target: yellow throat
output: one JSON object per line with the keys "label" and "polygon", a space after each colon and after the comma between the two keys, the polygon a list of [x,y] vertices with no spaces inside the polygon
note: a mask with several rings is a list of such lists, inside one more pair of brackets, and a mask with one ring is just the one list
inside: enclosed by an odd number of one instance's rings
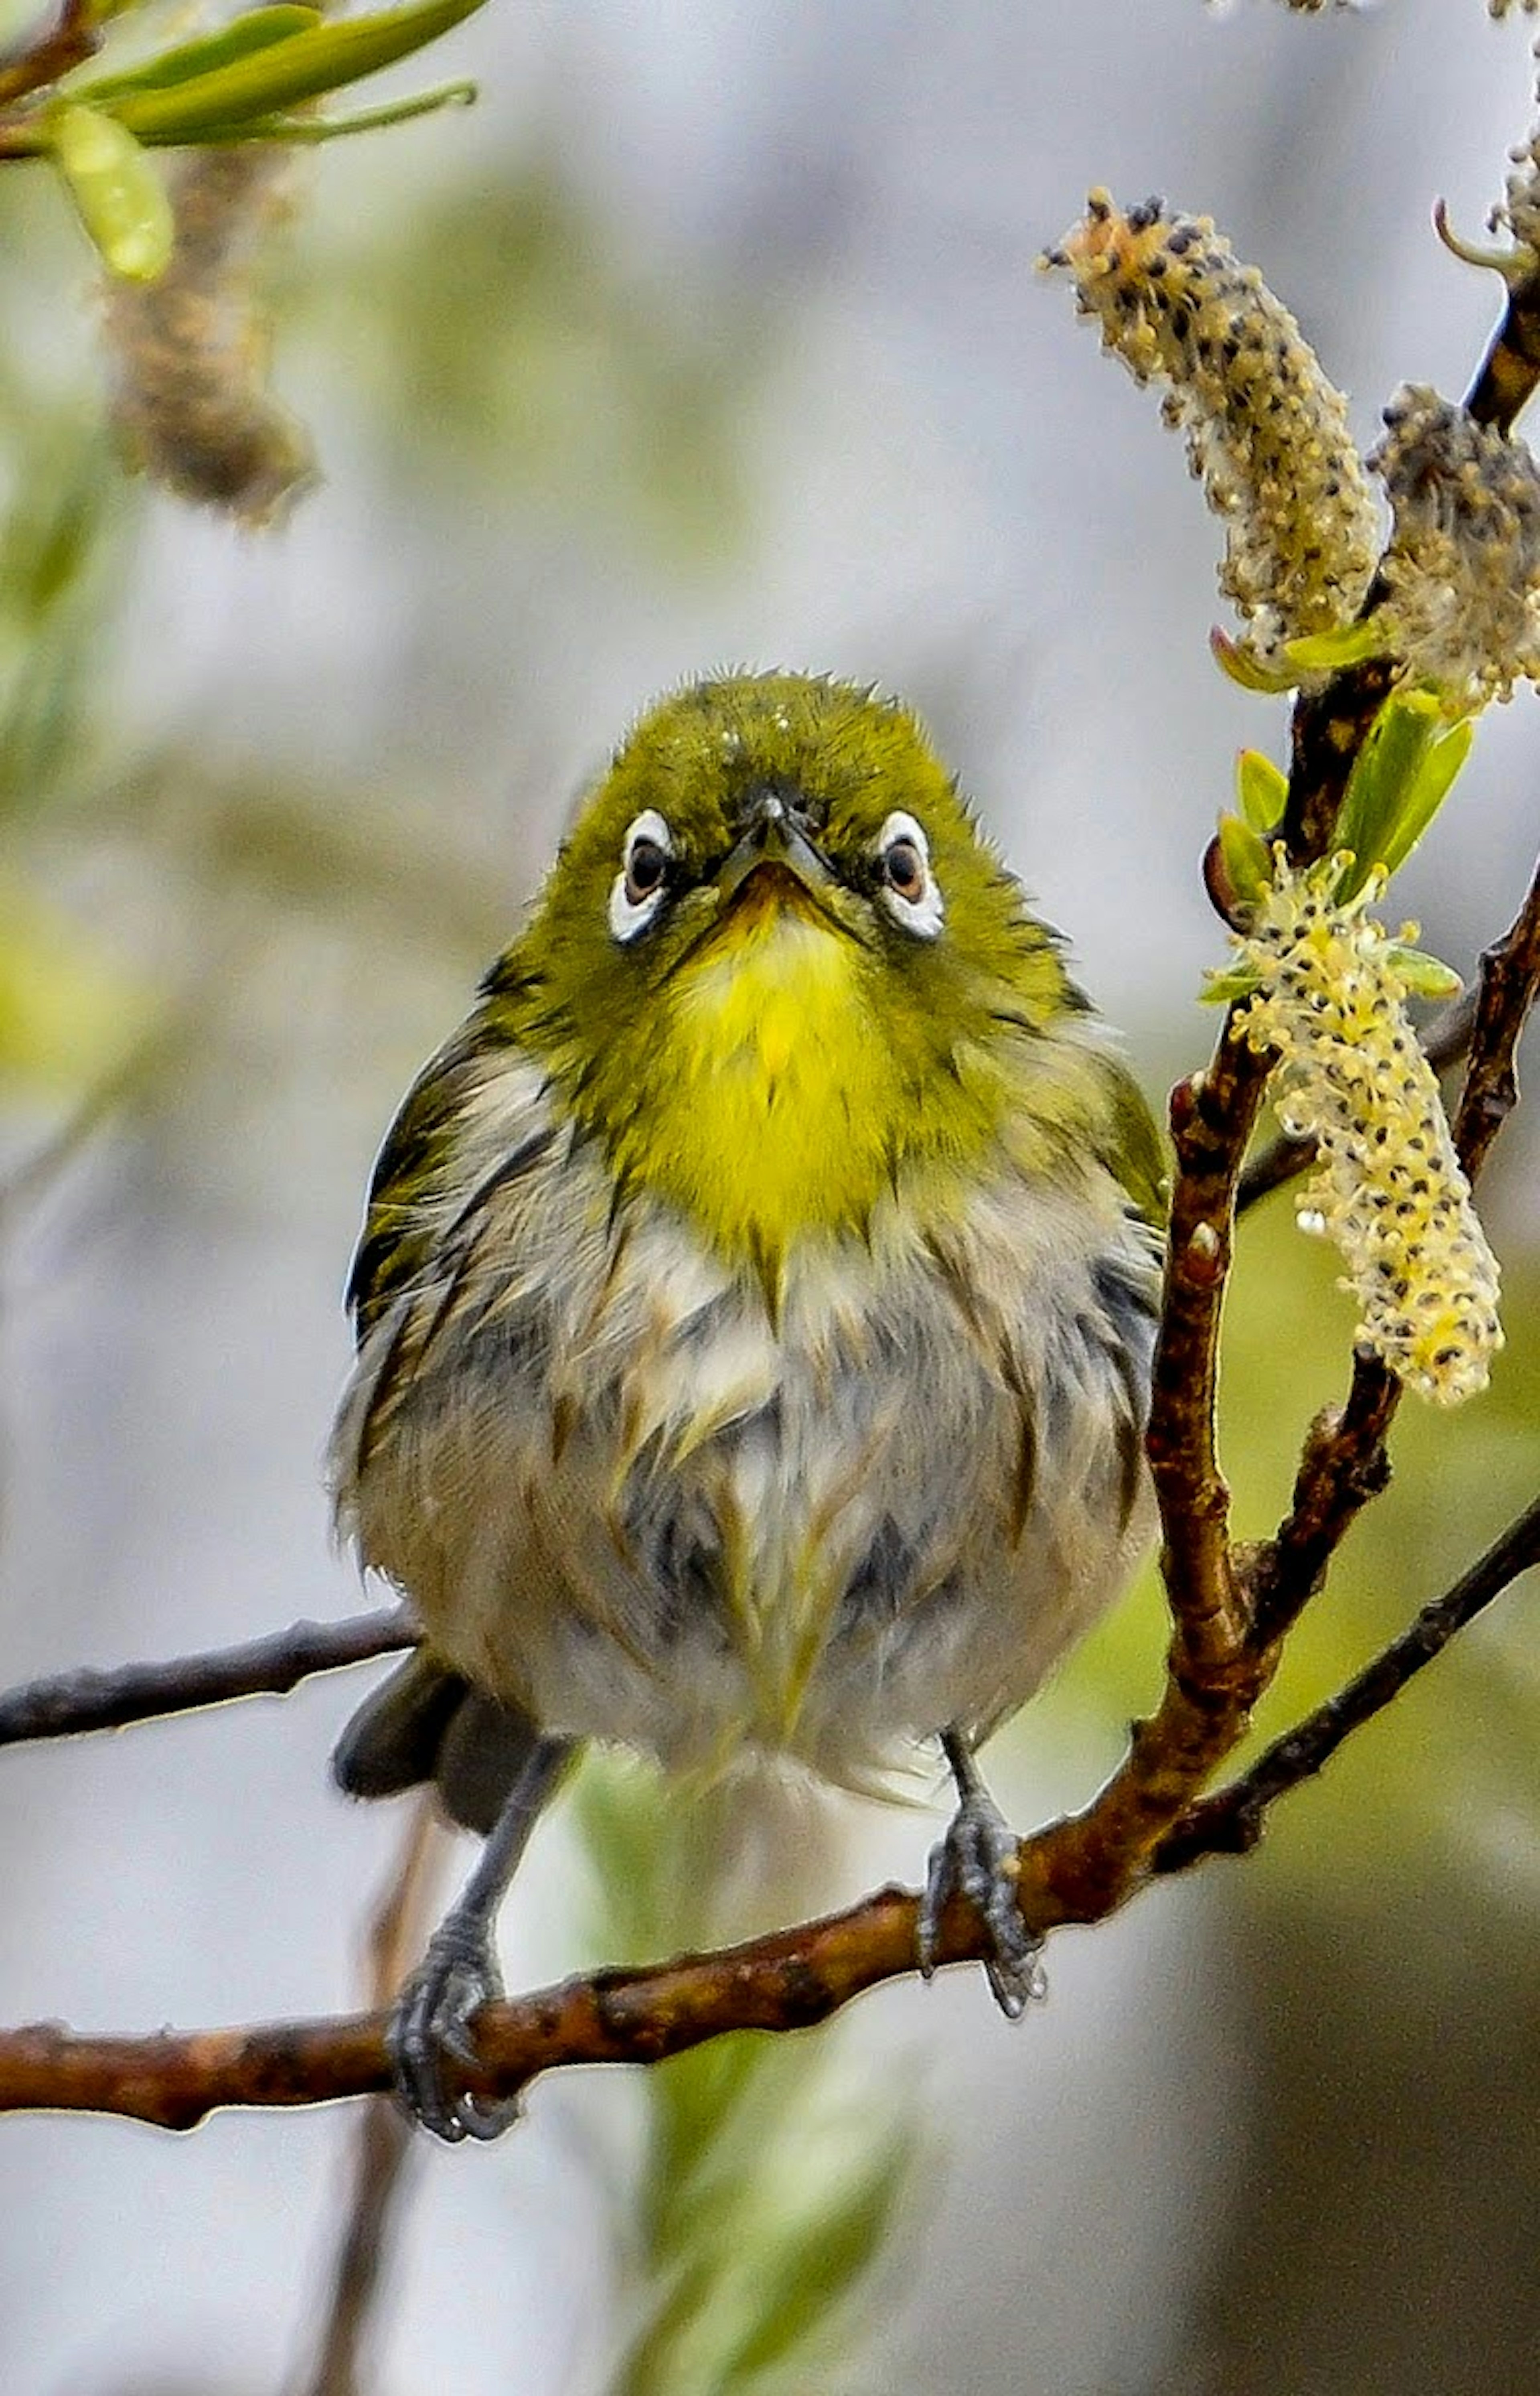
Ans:
{"label": "yellow throat", "polygon": [[656,1082],[645,1142],[624,1160],[632,1175],[693,1216],[720,1249],[751,1258],[763,1273],[774,1276],[800,1234],[864,1230],[891,1178],[891,1056],[872,1005],[872,962],[858,940],[832,921],[786,869],[766,863],[748,877],[720,924],[673,977],[663,1027],[667,1064]]}

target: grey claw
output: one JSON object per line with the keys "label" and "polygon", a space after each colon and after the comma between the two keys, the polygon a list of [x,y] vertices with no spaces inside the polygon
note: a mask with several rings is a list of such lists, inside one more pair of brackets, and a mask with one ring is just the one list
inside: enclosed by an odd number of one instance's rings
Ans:
{"label": "grey claw", "polygon": [[989,1950],[984,1962],[989,1987],[1002,2011],[1012,2020],[1021,2017],[1029,2003],[1046,1995],[1046,1980],[1041,1962],[1042,1941],[1031,1936],[1022,1920],[1016,1896],[1018,1840],[997,1808],[982,1790],[965,1795],[944,1838],[932,1850],[917,1930],[917,1958],[922,1975],[928,1979],[936,1969],[943,1913],[953,1896],[961,1896],[971,1904],[989,1932]]}
{"label": "grey claw", "polygon": [[386,2035],[398,2096],[416,2122],[446,2143],[496,2138],[518,2117],[518,2100],[486,2100],[458,2085],[446,2063],[474,2070],[478,2057],[471,2023],[482,2005],[502,1995],[502,1983],[485,1933],[469,1932],[451,1920],[431,1938],[425,1960],[404,1986]]}

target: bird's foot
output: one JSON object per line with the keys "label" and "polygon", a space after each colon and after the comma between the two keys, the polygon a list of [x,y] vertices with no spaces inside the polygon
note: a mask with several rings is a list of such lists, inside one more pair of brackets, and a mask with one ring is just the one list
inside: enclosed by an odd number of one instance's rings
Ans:
{"label": "bird's foot", "polygon": [[479,2061],[472,2031],[473,2018],[483,2004],[501,1997],[504,1986],[493,1953],[491,1925],[480,1918],[451,1913],[431,1939],[425,1959],[404,1985],[392,2017],[387,2040],[397,2094],[413,2119],[446,2143],[495,2139],[519,2116],[518,2099],[497,2101],[478,2096],[465,2087],[453,2067],[474,2070]]}
{"label": "bird's foot", "polygon": [[962,1789],[960,1804],[944,1839],[933,1848],[919,1918],[917,1942],[920,1970],[928,1980],[936,1969],[943,1914],[953,1897],[962,1897],[972,1906],[988,1932],[989,1949],[984,1959],[989,1985],[1002,2011],[1012,2020],[1021,2017],[1029,2003],[1046,1996],[1046,1979],[1041,1962],[1042,1940],[1030,1934],[1022,1919],[1017,1899],[1019,1841],[987,1791],[976,1780]]}

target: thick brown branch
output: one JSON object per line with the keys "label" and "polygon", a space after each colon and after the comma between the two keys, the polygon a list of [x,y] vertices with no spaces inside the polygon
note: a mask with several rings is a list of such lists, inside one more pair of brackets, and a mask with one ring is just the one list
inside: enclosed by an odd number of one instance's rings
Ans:
{"label": "thick brown branch", "polygon": [[1258,1844],[1268,1810],[1279,1799],[1320,1772],[1351,1733],[1389,1704],[1415,1674],[1440,1654],[1454,1637],[1519,1577],[1540,1564],[1540,1501],[1538,1498],[1446,1593],[1424,1607],[1413,1623],[1344,1689],[1269,1748],[1255,1765],[1229,1787],[1192,1805],[1157,1849],[1151,1863],[1160,1873],[1176,1870],[1211,1853],[1244,1854]]}
{"label": "thick brown branch", "polygon": [[162,1663],[133,1665],[107,1671],[85,1669],[37,1681],[0,1694],[0,1746],[97,1732],[259,1695],[289,1693],[304,1677],[346,1667],[416,1644],[418,1631],[402,1608],[391,1607],[327,1623],[301,1620],[279,1631],[232,1647]]}
{"label": "thick brown branch", "polygon": [[1230,1260],[1236,1178],[1265,1090],[1268,1063],[1231,1035],[1227,1025],[1209,1070],[1175,1085],[1170,1106],[1176,1163],[1168,1239],[1164,1298],[1155,1356],[1148,1448],[1162,1524],[1162,1565],[1174,1619],[1173,1671],[1179,1679],[1212,1665],[1222,1671],[1240,1644],[1246,1626],[1231,1567],[1228,1532],[1229,1496],[1219,1467],[1215,1429],[1219,1331],[1224,1286]]}

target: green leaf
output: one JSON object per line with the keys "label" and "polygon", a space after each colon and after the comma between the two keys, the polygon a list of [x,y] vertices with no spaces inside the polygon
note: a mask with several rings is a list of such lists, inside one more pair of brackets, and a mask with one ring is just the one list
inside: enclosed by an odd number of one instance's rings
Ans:
{"label": "green leaf", "polygon": [[1268,848],[1259,832],[1239,816],[1225,813],[1219,819],[1217,831],[1220,855],[1232,898],[1245,905],[1254,905],[1263,898],[1271,883],[1271,859]]}
{"label": "green leaf", "polygon": [[1458,996],[1464,986],[1461,977],[1444,962],[1428,953],[1400,943],[1390,943],[1387,952],[1389,962],[1411,993],[1419,997],[1441,1001]]}
{"label": "green leaf", "polygon": [[147,142],[166,143],[213,138],[328,93],[408,56],[472,15],[485,0],[415,0],[415,5],[346,20],[325,21],[213,71],[165,89],[126,92],[113,106],[119,120]]}
{"label": "green leaf", "polygon": [[1475,736],[1475,718],[1467,717],[1429,744],[1386,844],[1383,860],[1390,872],[1395,871],[1414,848],[1433,819],[1467,757]]}
{"label": "green leaf", "polygon": [[1255,970],[1237,965],[1229,968],[1206,969],[1200,995],[1201,1004],[1229,1005],[1255,995],[1260,985]]}
{"label": "green leaf", "polygon": [[1210,648],[1215,661],[1228,677],[1241,687],[1256,694],[1277,696],[1293,689],[1298,679],[1297,672],[1279,672],[1265,665],[1249,650],[1220,627],[1214,627],[1210,634]]}
{"label": "green leaf", "polygon": [[1334,672],[1387,653],[1390,644],[1377,615],[1329,632],[1297,637],[1285,644],[1284,654],[1293,667],[1305,673]]}
{"label": "green leaf", "polygon": [[857,2154],[848,2173],[803,2194],[807,2201],[801,2216],[760,2237],[754,2253],[752,2277],[755,2318],[746,2321],[724,2359],[721,2384],[724,2390],[750,2389],[759,2376],[815,2341],[830,2312],[853,2294],[883,2249],[906,2180],[915,2141],[901,2128],[891,2132],[865,2154]]}
{"label": "green leaf", "polygon": [[1288,779],[1267,755],[1253,750],[1241,750],[1237,760],[1237,793],[1242,817],[1249,827],[1264,838],[1275,831],[1283,816],[1289,791]]}
{"label": "green leaf", "polygon": [[309,31],[321,22],[321,10],[292,0],[256,9],[239,17],[220,31],[188,42],[129,68],[76,81],[67,81],[63,88],[73,99],[97,105],[128,92],[173,87],[221,68],[273,44]]}
{"label": "green leaf", "polygon": [[111,272],[128,280],[155,281],[168,262],[174,240],[174,216],[157,168],[130,132],[112,116],[83,105],[70,104],[49,113],[46,126],[50,148],[63,175],[84,227]]}
{"label": "green leaf", "polygon": [[1470,718],[1443,733],[1443,711],[1432,693],[1413,689],[1393,693],[1382,707],[1352,768],[1336,830],[1338,844],[1353,852],[1358,865],[1343,894],[1352,897],[1377,865],[1390,872],[1402,861],[1430,823],[1468,752],[1474,727]]}
{"label": "green leaf", "polygon": [[456,81],[371,108],[337,114],[274,115],[245,119],[238,126],[206,133],[201,139],[230,143],[264,140],[312,146],[404,123],[450,106],[473,104],[478,87],[468,81]]}

